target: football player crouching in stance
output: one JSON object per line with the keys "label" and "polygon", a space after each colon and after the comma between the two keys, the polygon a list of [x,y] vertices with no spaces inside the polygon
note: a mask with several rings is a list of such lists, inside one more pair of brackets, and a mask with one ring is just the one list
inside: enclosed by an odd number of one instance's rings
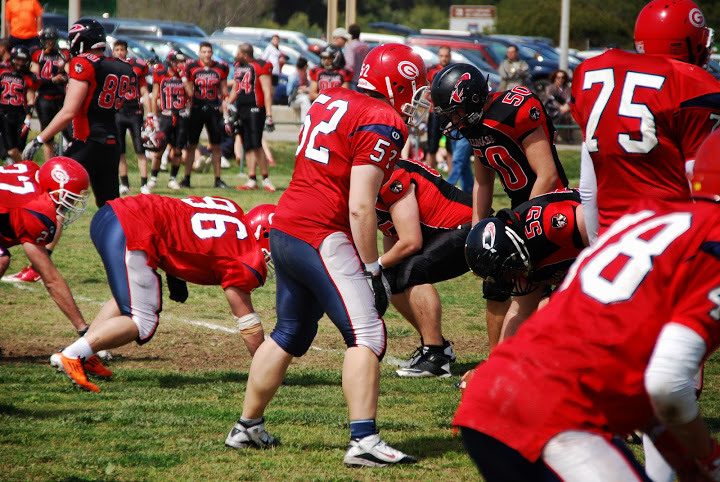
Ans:
{"label": "football player crouching in stance", "polygon": [[[162,283],[157,268],[165,271],[171,300],[183,303],[188,297],[186,282],[204,285],[221,285],[248,350],[252,356],[264,339],[260,316],[254,311],[250,292],[264,283],[267,273],[265,254],[255,236],[267,233],[272,217],[272,207],[262,206],[259,212],[249,211],[247,218],[239,206],[231,200],[210,196],[179,199],[154,195],[145,195],[112,200],[98,211],[91,222],[90,235],[105,267],[113,298],[104,305],[86,335],[51,357],[51,364],[83,389],[98,392],[99,388],[89,380],[81,362],[99,351],[122,346],[134,341],[141,345],[150,341],[157,328],[162,307]],[[108,369],[106,376],[113,375]]]}

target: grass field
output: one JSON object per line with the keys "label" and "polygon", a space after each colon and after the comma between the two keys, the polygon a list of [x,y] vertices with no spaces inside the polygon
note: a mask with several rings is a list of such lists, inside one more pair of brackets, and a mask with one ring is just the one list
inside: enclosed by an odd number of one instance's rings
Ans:
{"label": "grass field", "polygon": [[[114,359],[106,364],[116,373],[111,381],[98,381],[101,393],[81,392],[48,365],[48,356],[76,339],[72,326],[57,309],[42,285],[17,286],[0,282],[0,344],[5,354],[0,363],[0,480],[457,480],[478,479],[476,469],[464,452],[460,439],[453,437],[450,422],[461,394],[452,386],[459,376],[488,355],[483,306],[479,282],[471,274],[437,285],[443,302],[444,337],[454,342],[458,360],[452,367],[454,378],[413,380],[395,378],[396,362],[406,360],[418,343],[416,332],[391,308],[386,317],[389,338],[388,353],[382,365],[379,425],[383,437],[394,446],[421,459],[417,465],[379,469],[347,469],[342,462],[348,439],[347,411],[340,386],[344,344],[331,322],[324,320],[310,352],[291,366],[286,381],[266,412],[269,431],[284,443],[274,451],[234,451],[224,447],[224,439],[240,413],[250,358],[236,330],[221,288],[189,285],[190,297],[185,304],[174,303],[165,296],[160,326],[152,341],[143,347],[132,345],[112,350]],[[52,258],[67,280],[86,318],[90,321],[110,295],[102,264],[88,237],[90,219],[96,210],[93,202],[87,213],[66,231]],[[205,194],[230,197],[247,210],[260,203],[276,202],[291,178],[295,145],[291,143],[272,144],[278,166],[270,169],[272,180],[279,189],[278,193],[225,191],[212,188],[211,174],[195,174],[192,190],[170,191],[164,188],[168,174],[162,173],[155,193],[176,196]],[[252,295],[267,334],[275,323],[274,306],[275,286],[272,280]],[[709,363],[703,407],[718,430],[717,362]],[[577,185],[579,156],[577,151],[560,152],[573,186]],[[21,249],[14,248],[10,274],[27,263]],[[232,186],[246,182],[235,169],[223,172],[223,179]],[[138,176],[131,160],[131,181],[137,193]],[[499,208],[508,204],[499,188],[496,195]]]}

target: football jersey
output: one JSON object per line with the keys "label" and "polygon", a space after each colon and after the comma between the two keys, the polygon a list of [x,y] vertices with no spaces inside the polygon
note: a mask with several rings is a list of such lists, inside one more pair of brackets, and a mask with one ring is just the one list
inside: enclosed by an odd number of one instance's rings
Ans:
{"label": "football jersey", "polygon": [[503,442],[531,461],[537,460],[546,442],[560,431],[581,430],[605,435],[626,434],[647,424],[654,413],[644,386],[644,374],[659,333],[667,322],[680,323],[695,331],[706,341],[709,355],[720,344],[720,322],[718,288],[720,284],[720,205],[710,202],[646,204],[647,209],[623,216],[600,236],[596,244],[582,252],[571,268],[563,284],[544,308],[538,311],[521,326],[516,335],[504,341],[493,350],[486,362],[477,368],[464,393],[453,423],[482,432]]}
{"label": "football jersey", "polygon": [[378,228],[387,236],[398,238],[389,210],[390,206],[404,196],[411,185],[415,185],[415,195],[418,204],[422,235],[426,238],[440,232],[457,229],[461,226],[472,221],[472,196],[445,181],[438,172],[424,164],[416,161],[399,159],[390,178],[381,188],[376,206],[376,211],[378,218]]}
{"label": "football jersey", "polygon": [[549,193],[535,197],[511,210],[505,209],[499,211],[496,216],[508,221],[525,242],[530,256],[530,262],[534,269],[533,280],[537,282],[548,282],[552,284],[559,284],[570,266],[585,246],[579,229],[577,225],[576,212],[581,203],[579,191],[573,189]]}
{"label": "football jersey", "polygon": [[4,167],[0,167],[0,245],[6,248],[27,242],[43,246],[53,241],[57,229],[56,206],[47,193],[41,192],[40,187],[35,180],[35,174],[39,168],[33,161],[25,161]]}
{"label": "football jersey", "polygon": [[623,214],[633,210],[637,201],[644,198],[655,198],[669,200],[690,200],[690,192],[685,173],[685,161],[694,159],[695,152],[704,138],[720,123],[720,83],[702,68],[679,61],[657,56],[628,53],[618,49],[612,49],[599,56],[585,61],[575,71],[572,86],[571,112],[582,130],[596,173],[600,233]]}
{"label": "football jersey", "polygon": [[221,285],[223,289],[232,286],[248,292],[263,284],[267,274],[263,253],[253,234],[248,232],[243,211],[237,204],[230,200],[210,196],[181,199],[155,195],[145,195],[114,199],[109,202],[122,226],[127,242],[127,250],[143,250],[148,255],[148,266],[154,269],[159,268],[172,275],[194,284],[207,285]]}
{"label": "football jersey", "polygon": [[160,110],[169,113],[172,111],[176,112],[186,107],[188,100],[186,92],[184,88],[183,81],[180,74],[164,66],[160,66],[159,68],[153,71],[153,86],[158,85],[159,90],[158,95],[160,104],[159,105]]}
{"label": "football jersey", "polygon": [[239,107],[265,107],[265,102],[264,93],[262,85],[260,81],[260,76],[265,75],[272,75],[273,66],[268,62],[256,59],[244,64],[238,63],[234,63],[234,83],[233,87],[237,94],[235,105]]}
{"label": "football jersey", "polygon": [[309,77],[311,81],[316,81],[318,85],[318,92],[322,92],[327,89],[337,87],[341,87],[343,83],[352,81],[352,71],[347,68],[334,69],[332,70],[323,68],[322,65],[317,65],[309,70]]}
{"label": "football jersey", "polygon": [[122,107],[127,93],[130,89],[137,89],[137,78],[131,66],[122,60],[111,57],[102,57],[92,54],[81,54],[70,60],[69,78],[89,83],[89,89],[79,111],[73,120],[73,138],[83,141],[90,139],[104,143],[109,138],[115,138],[117,134],[115,119],[116,112]]}
{"label": "football jersey", "polygon": [[408,134],[406,125],[393,107],[384,102],[345,88],[336,88],[319,95],[310,108],[301,131],[294,172],[289,186],[280,198],[273,220],[273,227],[307,242],[316,248],[332,232],[344,232],[351,238],[349,216],[349,195],[351,168],[357,165],[374,164],[384,171],[383,184],[389,179]]}
{"label": "football jersey", "polygon": [[542,128],[550,145],[558,177],[555,189],[567,188],[568,182],[554,145],[555,130],[545,111],[541,101],[525,87],[519,86],[507,91],[490,94],[490,104],[483,116],[481,124],[461,129],[463,135],[471,145],[478,159],[483,165],[492,169],[499,175],[502,184],[514,207],[528,200],[537,177],[532,169],[523,149],[522,141],[537,128]]}
{"label": "football jersey", "polygon": [[228,65],[222,62],[212,60],[208,66],[202,66],[199,60],[193,60],[185,63],[185,74],[188,80],[194,84],[193,107],[215,106],[219,106],[222,100],[221,97],[220,85],[222,81],[227,79],[229,71]]}
{"label": "football jersey", "polygon": [[149,68],[146,62],[141,59],[127,59],[126,61],[131,67],[138,81],[128,89],[125,96],[125,100],[121,108],[122,112],[128,113],[143,114],[143,108],[140,103],[141,96],[140,89],[143,87],[147,87],[147,81],[146,77],[149,73]]}
{"label": "football jersey", "polygon": [[66,50],[60,50],[54,49],[47,53],[44,49],[37,49],[31,54],[31,61],[37,63],[39,67],[39,72],[37,76],[39,82],[37,90],[39,95],[58,96],[64,95],[67,81],[55,83],[51,79],[58,74],[65,74],[65,66],[69,60],[69,52]]}
{"label": "football jersey", "polygon": [[440,72],[444,67],[440,64],[438,63],[428,68],[427,73],[428,83],[431,84],[436,74]]}
{"label": "football jersey", "polygon": [[0,111],[7,112],[24,113],[27,105],[27,94],[28,90],[35,90],[37,87],[37,81],[33,74],[29,71],[22,73],[11,67],[4,69],[0,69]]}

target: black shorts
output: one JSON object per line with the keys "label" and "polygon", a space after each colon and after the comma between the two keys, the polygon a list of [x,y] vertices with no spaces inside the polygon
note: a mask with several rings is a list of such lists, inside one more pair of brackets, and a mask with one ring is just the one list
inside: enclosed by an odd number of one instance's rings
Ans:
{"label": "black shorts", "polygon": [[389,283],[393,294],[401,293],[410,287],[423,284],[432,284],[457,277],[469,271],[464,252],[464,245],[471,228],[471,223],[467,223],[459,229],[445,231],[423,240],[423,246],[420,251],[410,256],[398,265],[388,268],[383,271]]}
{"label": "black shorts", "polygon": [[64,101],[64,96],[52,96],[38,95],[35,105],[35,110],[42,130],[46,128],[46,127],[60,110],[62,108]]}
{"label": "black shorts", "polygon": [[262,137],[266,115],[266,111],[265,107],[238,107],[238,116],[241,122],[239,135],[240,134],[242,138],[243,150],[248,151],[262,147]]}
{"label": "black shorts", "polygon": [[172,147],[178,149],[184,149],[187,145],[187,128],[189,119],[176,114],[169,115],[161,115],[160,117],[159,126],[160,130],[165,136],[167,143]]}
{"label": "black shorts", "polygon": [[439,146],[439,142],[442,136],[442,132],[440,130],[440,125],[437,114],[430,113],[428,116],[427,125],[427,152],[431,154],[437,153]]}
{"label": "black shorts", "polygon": [[204,106],[206,107],[192,107],[189,119],[188,140],[189,145],[198,145],[203,126],[207,129],[208,138],[210,143],[219,145],[224,134],[224,127],[222,115],[219,109],[214,107]]}
{"label": "black shorts", "polygon": [[117,136],[119,149],[121,154],[125,154],[126,150],[126,131],[129,130],[130,134],[136,154],[144,154],[144,149],[141,136],[141,132],[143,125],[143,117],[142,112],[138,113],[134,112],[127,112],[119,111],[116,115]]}
{"label": "black shorts", "polygon": [[26,115],[23,109],[16,111],[8,111],[0,112],[0,131],[2,134],[5,147],[8,151],[15,148],[22,150],[25,145],[21,138],[21,133]]}
{"label": "black shorts", "polygon": [[101,207],[108,201],[119,197],[119,186],[118,171],[120,152],[117,143],[108,144],[90,140],[85,142],[73,140],[64,155],[77,161],[87,170],[97,206]]}

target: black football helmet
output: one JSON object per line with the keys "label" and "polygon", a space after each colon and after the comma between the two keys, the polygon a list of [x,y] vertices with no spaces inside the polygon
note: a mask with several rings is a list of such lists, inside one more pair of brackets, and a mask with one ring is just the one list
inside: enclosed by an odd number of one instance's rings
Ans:
{"label": "black football helmet", "polygon": [[[453,139],[459,139],[461,129],[479,124],[482,119],[484,105],[489,93],[488,80],[477,68],[469,64],[458,63],[449,65],[435,75],[431,88],[431,95],[434,113],[440,117],[440,124],[444,134]],[[456,122],[452,122],[452,114],[459,108],[463,108],[464,114]]]}
{"label": "black football helmet", "polygon": [[533,282],[533,271],[528,250],[522,237],[510,226],[503,220],[496,218],[488,218],[481,221],[472,228],[467,238],[465,246],[465,256],[469,267],[474,274],[495,285],[501,290],[508,292],[514,296],[521,296],[532,292],[539,286]]}
{"label": "black football helmet", "polygon": [[18,71],[24,71],[29,68],[30,56],[30,52],[27,46],[22,45],[18,45],[13,47],[11,51],[11,59],[14,66]]}
{"label": "black football helmet", "polygon": [[331,61],[328,65],[323,61],[323,67],[327,68],[331,68],[336,70],[345,67],[345,59],[341,49],[334,45],[328,45],[322,50],[320,55],[322,59],[330,59]]}
{"label": "black football helmet", "polygon": [[106,46],[106,33],[104,27],[98,21],[91,19],[80,19],[71,26],[68,35],[69,49],[72,55],[75,56],[86,52],[92,49],[104,49]]}
{"label": "black football helmet", "polygon": [[57,28],[53,26],[48,26],[43,28],[39,36],[43,48],[47,49],[51,48],[56,44],[50,45],[50,42],[56,42],[59,38],[59,34]]}

